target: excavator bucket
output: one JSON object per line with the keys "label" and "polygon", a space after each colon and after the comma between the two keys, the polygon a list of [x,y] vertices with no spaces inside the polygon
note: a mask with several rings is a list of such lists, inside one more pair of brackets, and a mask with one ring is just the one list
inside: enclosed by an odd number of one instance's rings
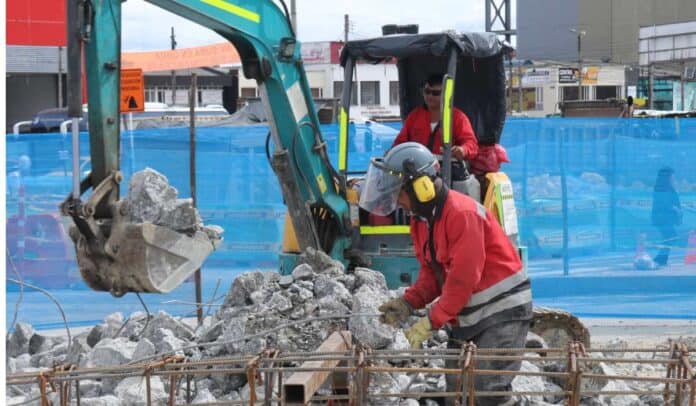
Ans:
{"label": "excavator bucket", "polygon": [[70,234],[76,245],[77,260],[82,277],[92,289],[110,292],[118,297],[130,292],[168,293],[184,281],[196,271],[215,247],[215,243],[203,231],[197,231],[191,235],[184,234],[165,227],[147,223],[134,223],[113,221],[108,239],[101,247],[86,238],[72,226]]}

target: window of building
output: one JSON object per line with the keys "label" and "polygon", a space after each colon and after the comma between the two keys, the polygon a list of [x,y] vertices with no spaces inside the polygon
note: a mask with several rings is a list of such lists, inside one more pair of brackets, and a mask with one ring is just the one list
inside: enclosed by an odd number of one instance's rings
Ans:
{"label": "window of building", "polygon": [[399,105],[399,82],[397,81],[390,81],[389,84],[389,104],[393,106],[395,105]]}
{"label": "window of building", "polygon": [[618,99],[620,95],[620,88],[617,86],[596,86],[595,90],[596,94],[596,100],[613,99]]}
{"label": "window of building", "polygon": [[322,98],[323,96],[323,90],[322,88],[318,88],[314,87],[310,89],[313,98]]}
{"label": "window of building", "polygon": [[362,81],[360,84],[361,89],[360,100],[361,105],[366,106],[375,106],[380,104],[380,87],[378,81]]}
{"label": "window of building", "polygon": [[[565,86],[561,88],[561,101],[578,100],[578,86]],[[589,100],[589,86],[582,86],[582,100]]]}
{"label": "window of building", "polygon": [[516,88],[512,90],[512,99],[507,102],[512,104],[511,105],[513,111],[524,111],[543,110],[543,88],[522,88],[522,109],[520,109],[520,104],[519,89]]}
{"label": "window of building", "polygon": [[202,105],[203,101],[203,91],[202,89],[198,89],[197,92],[197,105]]}
{"label": "window of building", "polygon": [[244,87],[240,89],[241,91],[241,97],[244,98],[253,98],[257,97],[256,91],[256,87]]}
{"label": "window of building", "polygon": [[[333,86],[333,97],[337,98],[341,98],[342,94],[343,86],[343,81],[334,81]],[[356,106],[358,98],[357,85],[355,82],[352,82],[351,97],[351,105]]]}

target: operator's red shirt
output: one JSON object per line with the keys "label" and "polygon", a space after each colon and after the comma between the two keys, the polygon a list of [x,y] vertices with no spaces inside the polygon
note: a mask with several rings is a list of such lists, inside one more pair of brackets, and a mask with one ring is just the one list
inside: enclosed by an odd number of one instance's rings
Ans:
{"label": "operator's red shirt", "polygon": [[[431,129],[430,113],[425,106],[420,106],[411,111],[407,117],[400,132],[393,143],[392,147],[405,142],[417,142],[428,147],[431,143],[431,137],[433,137],[431,151],[435,154],[442,154],[442,133],[439,125],[434,132]],[[478,142],[468,118],[461,110],[453,107],[452,114],[453,119],[452,123],[453,145],[460,146],[465,149],[465,160],[473,159],[478,154]]]}
{"label": "operator's red shirt", "polygon": [[512,318],[529,319],[531,312],[531,292],[530,285],[517,252],[493,214],[468,196],[450,190],[442,207],[440,216],[434,221],[433,238],[437,262],[441,265],[443,284],[440,289],[428,245],[429,233],[428,222],[411,217],[411,232],[416,256],[421,265],[417,281],[405,291],[404,298],[413,308],[418,309],[439,298],[431,307],[429,315],[433,328],[438,329],[447,323],[465,329],[477,329],[484,324],[492,324]]}

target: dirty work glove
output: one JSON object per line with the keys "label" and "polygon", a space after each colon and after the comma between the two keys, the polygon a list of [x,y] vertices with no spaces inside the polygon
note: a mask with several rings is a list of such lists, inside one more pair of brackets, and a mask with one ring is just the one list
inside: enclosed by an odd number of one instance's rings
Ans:
{"label": "dirty work glove", "polygon": [[399,324],[407,320],[411,313],[411,307],[402,296],[388,301],[382,304],[378,309],[382,314],[380,316],[380,321],[393,327],[398,327]]}
{"label": "dirty work glove", "polygon": [[421,318],[405,332],[406,337],[410,344],[412,349],[419,349],[422,347],[422,343],[432,337],[433,333],[431,323],[428,316]]}

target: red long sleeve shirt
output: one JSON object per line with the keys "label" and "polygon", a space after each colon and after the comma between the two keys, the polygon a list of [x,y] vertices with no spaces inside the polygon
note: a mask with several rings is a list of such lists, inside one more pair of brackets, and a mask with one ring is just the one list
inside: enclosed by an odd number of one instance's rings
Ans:
{"label": "red long sleeve shirt", "polygon": [[509,309],[531,303],[531,294],[528,281],[518,254],[492,213],[469,197],[454,191],[449,191],[439,218],[434,221],[433,237],[437,261],[442,267],[444,283],[441,290],[432,264],[428,243],[429,235],[428,223],[421,220],[411,219],[411,232],[416,256],[421,265],[417,280],[404,294],[405,299],[414,309],[422,308],[439,296],[439,300],[431,306],[430,317],[433,328],[437,329],[447,323],[463,327],[473,326],[491,316]]}
{"label": "red long sleeve shirt", "polygon": [[[427,147],[430,143],[431,136],[434,136],[433,144],[431,151],[436,154],[442,154],[442,133],[439,126],[433,134],[431,128],[430,113],[425,107],[421,106],[412,110],[407,117],[400,132],[393,143],[392,147],[405,142],[418,142]],[[465,148],[465,159],[469,160],[475,157],[478,152],[478,142],[468,118],[461,110],[453,107],[452,114],[453,119],[452,123],[453,145],[459,146]]]}

